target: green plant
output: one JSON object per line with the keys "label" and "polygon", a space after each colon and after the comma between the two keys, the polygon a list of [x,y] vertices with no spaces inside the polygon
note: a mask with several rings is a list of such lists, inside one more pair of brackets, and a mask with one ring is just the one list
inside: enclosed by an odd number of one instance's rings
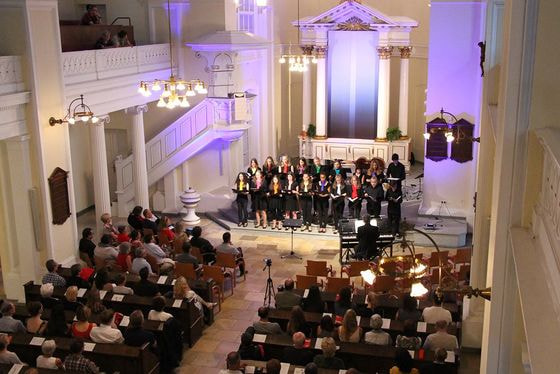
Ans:
{"label": "green plant", "polygon": [[388,128],[387,131],[387,135],[386,135],[388,140],[391,141],[399,140],[401,136],[401,131],[398,129],[400,128]]}
{"label": "green plant", "polygon": [[316,133],[316,126],[314,124],[310,123],[308,126],[307,131],[307,135],[311,138],[315,137]]}

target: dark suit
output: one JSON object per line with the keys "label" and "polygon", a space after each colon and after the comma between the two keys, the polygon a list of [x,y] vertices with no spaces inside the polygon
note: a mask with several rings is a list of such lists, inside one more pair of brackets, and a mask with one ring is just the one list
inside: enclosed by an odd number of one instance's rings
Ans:
{"label": "dark suit", "polygon": [[390,163],[387,169],[387,177],[390,178],[397,178],[398,180],[397,184],[399,192],[401,190],[402,186],[402,181],[405,180],[406,176],[405,166],[401,163],[397,162],[396,166],[394,163]]}
{"label": "dark suit", "polygon": [[389,223],[391,227],[393,236],[399,233],[399,229],[401,217],[401,212],[402,194],[400,190],[392,191],[394,190],[390,189],[386,192],[386,199],[388,202],[387,210]]}
{"label": "dark suit", "polygon": [[305,366],[309,363],[313,361],[314,357],[314,351],[304,348],[298,349],[294,347],[287,347],[283,349],[282,362],[291,363],[289,364],[300,366]]}
{"label": "dark suit", "polygon": [[366,224],[358,228],[357,237],[359,243],[357,247],[357,256],[362,257],[370,258],[378,255],[377,242],[378,237],[379,239],[379,231],[378,227]]}
{"label": "dark suit", "polygon": [[343,216],[345,204],[345,197],[347,193],[347,186],[343,181],[340,187],[340,193],[338,193],[338,186],[334,183],[331,188],[331,193],[333,197],[332,204],[333,217],[336,231],[338,229],[338,225],[339,221]]}

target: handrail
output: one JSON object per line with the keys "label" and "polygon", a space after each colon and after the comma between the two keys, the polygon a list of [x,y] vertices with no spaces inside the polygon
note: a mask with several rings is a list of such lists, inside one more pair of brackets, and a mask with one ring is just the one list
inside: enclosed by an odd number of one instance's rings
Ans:
{"label": "handrail", "polygon": [[128,26],[132,26],[131,19],[130,17],[126,17],[120,16],[121,17],[117,17],[112,21],[110,25],[112,25],[117,21],[122,19],[127,20],[128,20]]}

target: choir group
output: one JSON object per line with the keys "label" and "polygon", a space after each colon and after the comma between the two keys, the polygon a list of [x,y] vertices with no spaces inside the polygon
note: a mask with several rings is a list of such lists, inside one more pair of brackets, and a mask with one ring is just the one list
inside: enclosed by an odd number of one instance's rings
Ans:
{"label": "choir group", "polygon": [[315,213],[320,232],[326,232],[327,222],[329,215],[329,202],[334,223],[334,234],[338,231],[340,219],[344,218],[345,205],[347,201],[350,218],[359,219],[364,200],[369,216],[380,217],[382,201],[388,201],[387,216],[394,235],[397,235],[400,221],[402,197],[401,184],[406,175],[404,165],[399,162],[398,154],[394,154],[391,162],[386,170],[383,160],[376,158],[372,159],[366,171],[357,167],[347,183],[347,169],[343,169],[340,161],[336,160],[332,165],[323,165],[317,156],[310,165],[305,158],[299,158],[296,165],[292,165],[288,156],[282,156],[278,165],[275,164],[273,158],[269,156],[261,168],[256,159],[252,159],[248,171],[239,173],[232,190],[237,195],[236,200],[238,211],[238,226],[248,226],[249,197],[251,201],[251,209],[255,214],[255,227],[267,228],[270,219],[272,229],[281,229],[283,219],[296,219],[300,215],[302,222],[302,231],[312,231],[311,226]]}

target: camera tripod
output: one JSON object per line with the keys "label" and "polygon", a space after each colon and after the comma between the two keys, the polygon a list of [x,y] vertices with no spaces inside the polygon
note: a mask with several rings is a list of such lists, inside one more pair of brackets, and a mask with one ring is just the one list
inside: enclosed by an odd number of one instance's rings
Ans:
{"label": "camera tripod", "polygon": [[275,291],[273,281],[271,277],[271,264],[266,263],[263,269],[264,272],[268,266],[268,276],[266,288],[264,298],[263,305],[270,307],[272,299],[274,299],[275,295]]}

